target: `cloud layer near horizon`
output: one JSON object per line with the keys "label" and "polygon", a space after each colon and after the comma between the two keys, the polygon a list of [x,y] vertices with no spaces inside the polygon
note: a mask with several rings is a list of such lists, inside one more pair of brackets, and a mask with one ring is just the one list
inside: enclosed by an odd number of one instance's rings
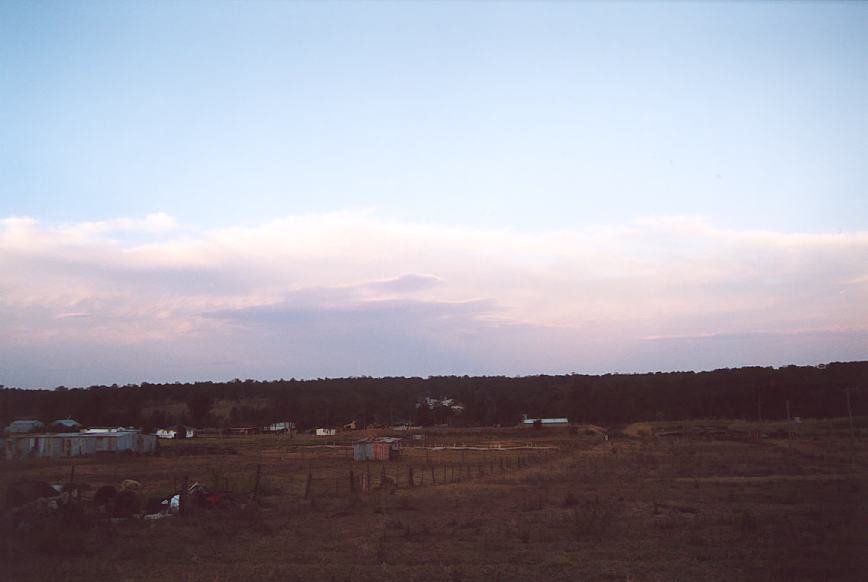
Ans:
{"label": "cloud layer near horizon", "polygon": [[600,372],[805,363],[868,357],[868,232],[817,234],[727,230],[695,217],[650,218],[619,226],[540,232],[463,228],[387,221],[367,211],[285,217],[257,225],[204,230],[181,224],[167,214],[56,226],[25,218],[0,219],[0,382],[7,385],[42,386],[206,378],[468,373]]}

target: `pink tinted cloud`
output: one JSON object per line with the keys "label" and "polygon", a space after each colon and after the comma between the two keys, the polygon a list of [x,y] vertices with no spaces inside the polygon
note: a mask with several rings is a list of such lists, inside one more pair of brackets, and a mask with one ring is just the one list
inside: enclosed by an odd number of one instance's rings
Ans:
{"label": "pink tinted cloud", "polygon": [[[653,218],[618,226],[543,232],[475,229],[382,220],[369,212],[290,216],[254,226],[206,230],[180,225],[168,215],[56,226],[25,218],[0,219],[0,321],[6,333],[0,358],[23,348],[34,363],[42,353],[136,349],[156,354],[170,349],[187,369],[211,373],[203,362],[219,361],[268,376],[284,365],[283,376],[302,368],[318,375],[403,373],[478,372],[501,373],[679,367],[726,365],[751,353],[758,363],[787,363],[780,345],[796,345],[793,358],[834,358],[829,345],[848,358],[866,352],[863,333],[868,327],[868,232],[832,234],[784,233],[720,229],[697,217]],[[54,376],[35,365],[14,372],[15,382],[29,386]],[[147,379],[133,362],[112,371],[128,380]],[[129,233],[146,234],[147,242],[124,236]],[[152,378],[170,373],[156,366]],[[681,353],[666,347],[679,341]]]}

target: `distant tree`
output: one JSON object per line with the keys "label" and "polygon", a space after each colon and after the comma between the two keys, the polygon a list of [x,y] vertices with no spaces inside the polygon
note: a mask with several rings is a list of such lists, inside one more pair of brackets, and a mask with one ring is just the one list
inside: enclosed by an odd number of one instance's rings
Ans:
{"label": "distant tree", "polygon": [[422,402],[418,407],[416,411],[415,421],[416,425],[426,427],[433,425],[433,419],[430,408],[426,402]]}
{"label": "distant tree", "polygon": [[188,401],[187,406],[189,419],[192,424],[197,427],[201,427],[206,425],[210,419],[210,414],[213,403],[210,395],[201,390],[194,393]]}

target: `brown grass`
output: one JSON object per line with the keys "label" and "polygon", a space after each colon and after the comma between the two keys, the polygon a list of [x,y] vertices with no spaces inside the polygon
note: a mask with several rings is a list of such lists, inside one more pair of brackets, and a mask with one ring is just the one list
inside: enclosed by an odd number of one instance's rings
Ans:
{"label": "brown grass", "polygon": [[[230,488],[246,497],[252,492],[257,464],[261,466],[260,501],[232,511],[201,511],[183,519],[113,523],[87,516],[46,519],[24,530],[4,531],[1,580],[107,579],[142,580],[586,580],[862,580],[867,567],[866,552],[868,446],[859,440],[854,455],[840,423],[815,426],[794,445],[771,440],[711,440],[696,434],[684,438],[620,437],[605,442],[596,434],[504,429],[439,430],[430,432],[426,444],[474,444],[502,440],[558,446],[558,450],[464,451],[406,448],[401,463],[352,463],[350,449],[313,446],[323,441],[267,437],[198,439],[169,445],[204,450],[213,445],[234,449],[237,454],[97,458],[56,461],[39,460],[1,465],[0,485],[18,478],[64,481],[74,461],[77,479],[94,488],[131,478],[143,483],[143,496],[169,494],[183,478]],[[370,473],[377,483],[384,465],[389,476],[398,476],[398,489],[350,494],[348,474]],[[406,480],[410,465],[425,478],[425,485],[410,489]],[[314,478],[309,499],[304,499],[304,477],[310,469]],[[434,466],[436,486],[430,484],[430,466]]]}

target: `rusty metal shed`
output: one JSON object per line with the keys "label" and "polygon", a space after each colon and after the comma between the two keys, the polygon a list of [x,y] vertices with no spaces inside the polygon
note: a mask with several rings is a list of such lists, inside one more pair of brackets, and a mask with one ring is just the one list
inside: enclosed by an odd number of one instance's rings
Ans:
{"label": "rusty metal shed", "polygon": [[365,461],[369,460],[386,461],[392,461],[400,459],[400,445],[402,439],[393,437],[379,437],[371,439],[366,439],[358,441],[353,444],[353,457],[355,461]]}
{"label": "rusty metal shed", "polygon": [[6,438],[3,455],[8,460],[32,458],[58,458],[91,455],[102,452],[119,452],[128,451],[138,453],[152,453],[156,451],[156,437],[152,435],[143,435],[137,431],[120,431],[112,433],[100,433],[96,434],[78,433],[32,434]]}

